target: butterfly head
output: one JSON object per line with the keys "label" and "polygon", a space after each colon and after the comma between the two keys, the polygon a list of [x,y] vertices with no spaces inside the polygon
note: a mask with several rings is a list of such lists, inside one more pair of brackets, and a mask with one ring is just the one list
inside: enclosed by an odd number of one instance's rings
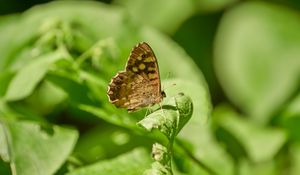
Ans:
{"label": "butterfly head", "polygon": [[163,91],[161,91],[161,97],[164,98],[166,97],[166,93]]}

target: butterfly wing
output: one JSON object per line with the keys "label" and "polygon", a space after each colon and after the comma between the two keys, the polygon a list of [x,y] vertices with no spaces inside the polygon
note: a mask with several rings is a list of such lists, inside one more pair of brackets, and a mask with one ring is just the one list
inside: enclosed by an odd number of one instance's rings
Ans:
{"label": "butterfly wing", "polygon": [[112,80],[109,86],[108,94],[110,101],[118,107],[125,108],[132,112],[140,108],[144,107],[158,103],[162,100],[161,86],[157,61],[153,51],[150,46],[146,43],[141,43],[134,47],[130,55],[126,66],[126,70],[118,73]]}
{"label": "butterfly wing", "polygon": [[117,107],[125,108],[128,107],[124,104],[128,101],[128,92],[130,91],[132,82],[131,81],[130,75],[129,75],[124,71],[120,72],[116,75],[116,76],[112,78],[111,82],[109,84],[108,92],[107,92],[110,102],[114,104]]}

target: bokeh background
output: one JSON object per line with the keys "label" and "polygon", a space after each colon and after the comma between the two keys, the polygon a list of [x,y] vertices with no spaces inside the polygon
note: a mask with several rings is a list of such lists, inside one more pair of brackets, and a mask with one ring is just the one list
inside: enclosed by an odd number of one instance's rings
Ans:
{"label": "bokeh background", "polygon": [[[34,164],[45,169],[42,174],[79,174],[91,174],[97,168],[85,170],[85,166],[118,156],[140,146],[149,147],[151,140],[139,133],[135,133],[134,119],[124,111],[120,112],[110,106],[103,92],[110,78],[119,70],[123,69],[131,47],[140,41],[148,41],[157,55],[161,73],[162,83],[170,92],[178,90],[191,96],[195,106],[192,119],[179,135],[178,151],[174,156],[174,174],[225,174],[300,175],[300,97],[299,93],[300,67],[300,2],[293,0],[263,0],[259,1],[219,0],[134,0],[94,1],[91,5],[84,1],[55,2],[43,0],[13,0],[0,2],[0,89],[1,99],[0,112],[2,124],[13,140],[10,144],[0,132],[0,174],[11,174],[13,168],[19,174],[27,174],[36,170]],[[98,45],[101,51],[100,57],[107,57],[112,59],[94,59],[95,51],[87,52],[92,61],[84,64],[80,69],[74,68],[67,63],[59,62],[58,67],[68,69],[75,74],[70,75],[56,69],[44,78],[35,77],[34,73],[41,71],[34,68],[22,69],[27,62],[28,53],[37,48],[44,48],[38,53],[51,53],[59,47],[43,34],[51,30],[75,31],[75,37],[63,34],[63,42],[73,57],[79,56],[99,41]],[[36,139],[28,147],[23,145],[27,141],[22,139],[30,136],[35,124],[7,122],[7,118],[14,121],[38,121],[38,125],[46,130],[57,125],[60,134],[46,145],[52,143],[51,156],[43,154],[44,150],[31,154],[43,155],[28,159],[28,165],[24,159],[30,154],[23,154],[24,149],[43,148],[36,145],[41,133],[37,134]],[[16,75],[23,80],[22,84],[12,83]],[[57,149],[65,150],[61,159],[57,158]],[[126,120],[112,118],[116,113],[121,116],[125,116]],[[30,88],[23,88],[33,79],[39,79],[30,84]],[[178,85],[168,87],[168,79]],[[75,76],[85,77],[86,85]],[[32,75],[25,81],[21,74]],[[63,93],[51,86],[61,86]],[[101,81],[90,75],[98,76],[100,69]],[[49,161],[57,162],[46,169]],[[9,146],[11,152],[16,152],[11,157],[7,150]],[[22,135],[27,127],[29,135]],[[133,117],[143,116],[145,111],[142,112]],[[149,161],[139,160],[146,166]],[[79,74],[88,69],[89,74]],[[28,94],[18,93],[24,89]],[[77,168],[84,168],[82,170],[71,172]],[[69,22],[70,26],[64,24],[64,20]],[[98,110],[91,107],[97,107],[104,110]],[[127,174],[133,174],[128,169]],[[84,56],[79,59],[87,60]],[[81,8],[85,10],[71,10]],[[18,84],[18,89],[13,84]],[[92,92],[85,95],[77,95]],[[38,170],[35,174],[41,174]]]}

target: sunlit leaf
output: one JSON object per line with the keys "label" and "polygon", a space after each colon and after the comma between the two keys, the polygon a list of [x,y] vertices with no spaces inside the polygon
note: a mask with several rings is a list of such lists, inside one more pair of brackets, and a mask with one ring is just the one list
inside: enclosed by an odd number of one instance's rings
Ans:
{"label": "sunlit leaf", "polygon": [[53,174],[64,163],[71,152],[77,140],[78,134],[75,129],[70,129],[57,126],[43,128],[39,123],[25,121],[23,122],[8,122],[2,123],[2,127],[4,128],[8,146],[10,151],[11,160],[10,164],[11,164],[12,171],[18,174],[27,175],[43,174],[47,175]]}
{"label": "sunlit leaf", "polygon": [[281,6],[263,2],[247,2],[241,4],[230,10],[224,15],[221,21],[216,38],[215,57],[215,67],[221,84],[229,98],[242,110],[259,122],[266,123],[272,115],[296,90],[298,86],[300,59],[299,60],[300,48],[300,29],[299,14],[290,9]]}
{"label": "sunlit leaf", "polygon": [[[182,22],[189,17],[195,12],[195,6],[194,8],[195,2],[192,0],[178,1],[166,0],[162,1],[158,0],[146,1],[148,0],[141,0],[137,1],[133,0],[120,0],[115,2],[116,4],[120,4],[126,8],[130,15],[135,21],[144,25],[150,25],[159,29],[165,32],[171,33],[175,31]],[[155,11],[157,13],[152,13]],[[177,12],[180,11],[180,13]]]}
{"label": "sunlit leaf", "polygon": [[122,174],[129,175],[141,175],[150,165],[151,161],[149,157],[149,153],[142,148],[137,148],[127,153],[119,156],[114,159],[103,161],[98,162],[94,164],[87,166],[83,168],[76,169],[68,174],[69,175],[88,175],[101,174],[106,175],[104,174],[118,175]]}
{"label": "sunlit leaf", "polygon": [[279,151],[283,146],[286,140],[286,133],[282,130],[278,128],[266,127],[261,127],[256,125],[253,121],[245,119],[240,116],[229,107],[223,106],[219,106],[221,107],[216,108],[214,112],[214,117],[216,121],[219,126],[227,131],[231,135],[238,140],[238,141],[246,151],[247,155],[253,162],[261,162],[273,159]]}
{"label": "sunlit leaf", "polygon": [[58,52],[54,53],[50,53],[52,54],[42,56],[38,58],[24,67],[24,68],[17,72],[17,74],[13,78],[10,83],[8,87],[8,90],[5,96],[6,100],[11,101],[20,100],[26,97],[32,93],[37,85],[44,77],[51,65],[56,61],[63,58],[63,54],[61,52]]}

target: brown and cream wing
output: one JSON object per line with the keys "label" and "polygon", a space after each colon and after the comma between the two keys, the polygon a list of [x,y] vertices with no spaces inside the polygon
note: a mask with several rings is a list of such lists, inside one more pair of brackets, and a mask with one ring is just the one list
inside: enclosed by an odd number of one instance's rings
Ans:
{"label": "brown and cream wing", "polygon": [[150,46],[146,43],[141,43],[136,46],[132,50],[126,65],[125,71],[119,72],[111,81],[109,85],[108,93],[109,99],[111,103],[115,104],[116,107],[126,108],[130,111],[134,111],[140,108],[155,104],[160,102],[163,97],[161,91],[161,86],[157,61],[155,56]]}

